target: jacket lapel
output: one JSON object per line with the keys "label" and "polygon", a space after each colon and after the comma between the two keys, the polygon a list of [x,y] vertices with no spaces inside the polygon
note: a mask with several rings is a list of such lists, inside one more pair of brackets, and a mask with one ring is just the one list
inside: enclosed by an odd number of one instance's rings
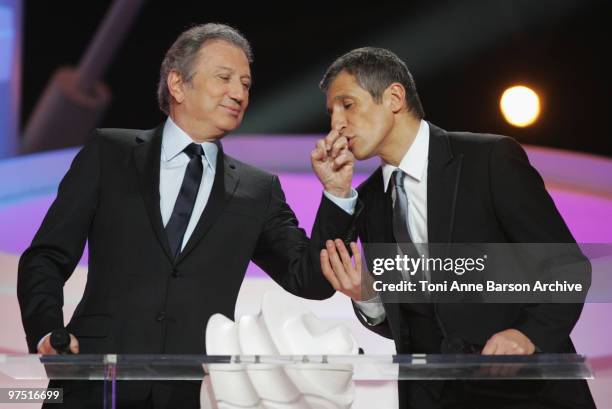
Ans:
{"label": "jacket lapel", "polygon": [[218,219],[220,214],[226,205],[233,196],[239,182],[239,178],[237,168],[232,158],[224,155],[221,144],[219,144],[215,177],[208,201],[196,226],[184,249],[177,258],[175,264],[180,263],[194,248],[197,244],[206,234]]}
{"label": "jacket lapel", "polygon": [[453,156],[448,136],[445,131],[430,123],[430,136],[428,162],[427,203],[428,243],[450,243],[452,239],[456,201],[463,155]]}
{"label": "jacket lapel", "polygon": [[160,208],[160,195],[159,191],[160,175],[161,146],[163,129],[163,124],[153,130],[142,134],[142,137],[137,138],[137,144],[133,151],[133,155],[138,177],[140,191],[142,196],[155,234],[163,249],[168,258],[172,260],[166,233],[163,225]]}
{"label": "jacket lapel", "polygon": [[[389,246],[395,244],[395,240],[393,234],[392,202],[390,189],[385,192],[382,171],[382,167],[379,167],[370,177],[363,191],[364,199],[363,213],[359,216],[364,220],[363,225],[366,228],[360,234],[367,248],[367,243],[384,243],[383,251]],[[398,342],[400,335],[400,324],[399,305],[396,299],[389,302],[384,295],[386,293],[381,293],[384,308],[389,326],[398,347]],[[386,256],[386,254],[370,254],[368,258]],[[394,251],[389,257],[394,257],[395,253]]]}
{"label": "jacket lapel", "polygon": [[[429,243],[449,243],[452,239],[456,199],[463,155],[453,156],[448,137],[445,131],[429,123],[430,131],[428,162],[427,201],[428,239]],[[381,167],[372,176],[368,187],[364,211],[366,219],[365,223],[367,242],[374,243],[395,243],[392,226],[392,203],[389,189],[385,193]],[[398,302],[387,302],[383,299],[388,321],[397,346],[401,344],[400,340],[403,335],[400,328],[401,316]]]}
{"label": "jacket lapel", "polygon": [[365,232],[366,241],[372,243],[394,243],[392,220],[392,204],[390,192],[384,192],[384,185],[381,166],[370,176],[366,189],[364,189],[365,198],[363,207],[363,211],[360,217],[364,219]]}

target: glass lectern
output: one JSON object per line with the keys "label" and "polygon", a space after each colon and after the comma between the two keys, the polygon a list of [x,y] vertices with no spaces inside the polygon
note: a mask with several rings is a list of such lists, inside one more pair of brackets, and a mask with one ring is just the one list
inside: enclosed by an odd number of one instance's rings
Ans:
{"label": "glass lectern", "polygon": [[380,395],[385,395],[389,402],[395,401],[395,381],[401,379],[424,380],[488,380],[589,379],[594,376],[584,356],[572,354],[538,354],[529,356],[432,355],[367,355],[233,356],[172,355],[64,355],[50,356],[28,355],[0,355],[0,372],[16,380],[72,379],[79,380],[104,380],[104,396],[100,396],[101,408],[115,408],[117,395],[116,380],[202,380],[201,404],[203,408],[270,407],[264,402],[275,402],[274,407],[318,407],[341,408],[373,407],[373,403],[362,401],[375,399],[380,407]]}

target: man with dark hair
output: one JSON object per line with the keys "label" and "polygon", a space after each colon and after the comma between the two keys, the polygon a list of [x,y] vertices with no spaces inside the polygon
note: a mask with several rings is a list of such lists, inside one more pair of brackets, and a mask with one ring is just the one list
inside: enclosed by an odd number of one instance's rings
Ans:
{"label": "man with dark hair", "polygon": [[[210,316],[218,312],[231,318],[249,260],[253,260],[287,291],[306,298],[325,299],[335,293],[320,271],[319,254],[326,238],[344,235],[352,220],[350,203],[353,157],[337,143],[328,150],[321,147],[313,152],[312,164],[325,188],[310,241],[286,202],[278,177],[236,160],[224,153],[219,140],[239,126],[249,102],[251,49],[246,39],[236,30],[223,24],[204,24],[183,32],[167,52],[161,67],[158,94],[160,107],[168,116],[165,123],[152,130],[100,129],[77,155],[59,187],[58,193],[32,243],[19,260],[18,296],[30,353],[55,354],[49,334],[63,327],[63,287],[80,258],[87,240],[89,244],[89,271],[84,295],[66,328],[71,336],[70,350],[75,353],[164,354],[205,354],[205,326]],[[199,408],[199,382],[120,382],[118,386],[118,407]],[[57,381],[50,385],[64,388],[64,408],[99,407],[103,398],[101,382]]]}
{"label": "man with dark hair", "polygon": [[[576,243],[547,192],[540,176],[530,164],[521,146],[509,137],[461,132],[448,132],[423,120],[424,112],[412,77],[405,63],[390,51],[378,48],[360,48],[341,56],[328,69],[321,82],[334,131],[324,140],[328,145],[340,136],[347,138],[350,151],[360,160],[378,156],[384,162],[358,189],[358,199],[363,205],[356,219],[357,234],[363,243]],[[352,298],[359,322],[376,333],[394,339],[397,353],[479,353],[493,355],[525,355],[540,351],[546,353],[564,353],[575,352],[569,335],[580,315],[583,304],[500,304],[402,303],[392,302],[382,293],[366,299],[361,285],[360,252],[354,242],[350,246],[356,260],[354,266],[342,240],[327,241],[321,256],[322,271],[334,288]],[[593,408],[594,404],[585,381],[509,381],[505,383],[449,381],[401,381],[399,387],[401,408],[562,408]]]}

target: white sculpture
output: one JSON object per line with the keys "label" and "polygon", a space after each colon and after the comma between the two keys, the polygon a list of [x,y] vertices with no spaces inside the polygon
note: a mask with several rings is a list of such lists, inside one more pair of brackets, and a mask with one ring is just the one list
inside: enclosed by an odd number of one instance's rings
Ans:
{"label": "white sculpture", "polygon": [[[227,408],[322,409],[338,409],[349,408],[354,401],[355,389],[350,365],[335,365],[323,364],[296,364],[291,366],[234,364],[208,365],[210,376],[205,378],[202,389],[201,404],[203,409]],[[357,342],[346,326],[327,323],[319,319],[300,303],[286,294],[279,291],[264,293],[260,313],[255,316],[244,316],[236,323],[220,314],[212,315],[206,327],[206,349],[208,355],[343,355],[358,354]]]}

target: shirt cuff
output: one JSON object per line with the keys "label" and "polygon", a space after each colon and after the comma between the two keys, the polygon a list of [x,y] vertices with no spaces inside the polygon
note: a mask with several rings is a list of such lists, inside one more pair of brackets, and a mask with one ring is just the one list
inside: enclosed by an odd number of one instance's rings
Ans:
{"label": "shirt cuff", "polygon": [[353,188],[351,188],[351,192],[349,198],[342,198],[335,196],[330,193],[326,191],[323,192],[326,197],[336,205],[349,214],[353,216],[355,209],[358,197],[357,191]]}
{"label": "shirt cuff", "polygon": [[362,316],[368,324],[373,325],[377,325],[384,321],[386,317],[384,307],[378,295],[374,296],[376,297],[366,301],[354,301],[354,302]]}

